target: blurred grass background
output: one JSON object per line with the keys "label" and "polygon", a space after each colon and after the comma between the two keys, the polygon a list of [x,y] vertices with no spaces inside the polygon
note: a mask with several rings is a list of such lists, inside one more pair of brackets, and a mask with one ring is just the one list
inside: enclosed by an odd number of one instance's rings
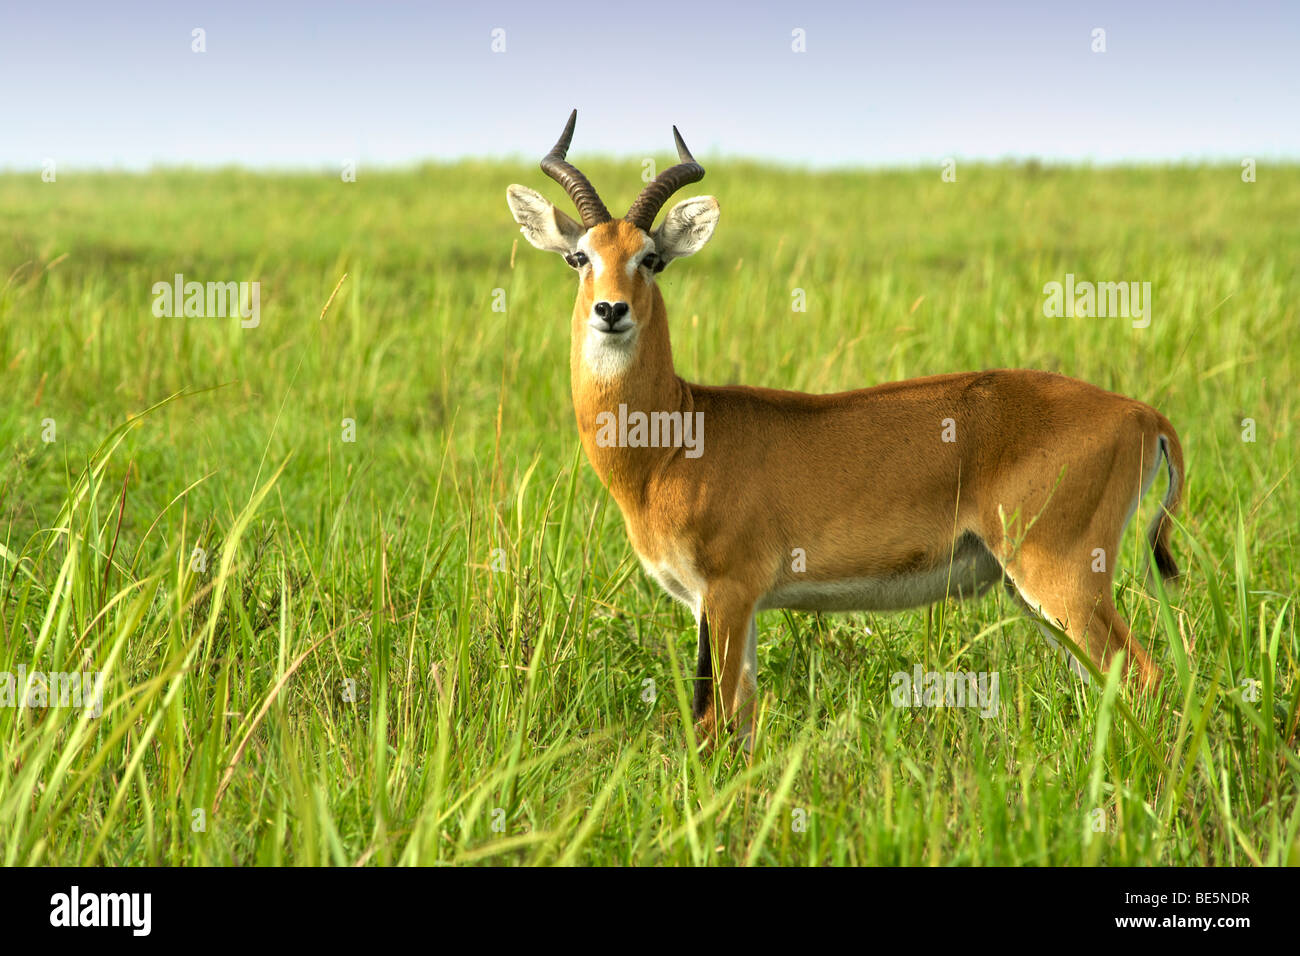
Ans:
{"label": "blurred grass background", "polygon": [[[1266,168],[1248,185],[1235,167],[960,166],[955,184],[929,170],[817,173],[719,160],[693,192],[717,195],[723,219],[709,247],[661,275],[679,373],[689,380],[830,391],[955,370],[1032,366],[1076,376],[1158,406],[1178,427],[1188,457],[1188,495],[1173,549],[1190,576],[1164,606],[1145,591],[1135,523],[1116,600],[1167,672],[1177,671],[1175,639],[1191,652],[1172,705],[1125,715],[1117,688],[1083,690],[1008,602],[997,598],[890,616],[766,614],[759,620],[763,739],[756,756],[689,753],[681,707],[695,642],[690,617],[641,575],[614,507],[579,454],[567,383],[571,271],[522,241],[504,203],[505,186],[516,181],[564,198],[531,164],[470,163],[338,176],[205,171],[0,176],[0,671],[102,669],[109,676],[105,715],[0,708],[0,856],[6,863],[555,862],[614,863],[1298,863],[1295,488],[1300,167]],[[1001,673],[1001,713],[891,708],[888,675],[914,664]],[[155,318],[151,287],[180,273],[188,280],[261,282],[259,327],[219,318]],[[1151,282],[1154,321],[1043,317],[1044,283],[1077,280]],[[639,161],[583,164],[611,208],[625,208],[640,187]],[[793,289],[805,290],[807,312],[791,312]],[[356,442],[342,441],[342,420],[356,421]]]}

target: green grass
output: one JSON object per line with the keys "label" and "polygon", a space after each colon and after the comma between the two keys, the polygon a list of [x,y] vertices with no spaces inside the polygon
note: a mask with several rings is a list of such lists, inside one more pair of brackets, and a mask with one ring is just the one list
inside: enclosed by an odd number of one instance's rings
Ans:
{"label": "green grass", "polygon": [[[752,760],[728,747],[696,756],[685,716],[694,651],[693,621],[640,572],[615,507],[581,457],[567,391],[571,272],[520,242],[503,197],[511,181],[559,194],[533,167],[477,163],[360,177],[167,171],[145,175],[0,175],[0,671],[103,671],[105,711],[0,708],[0,860],[7,864],[583,863],[588,864],[1300,864],[1296,514],[1300,168],[1263,169],[1251,185],[1233,168],[964,167],[953,185],[933,171],[811,174],[715,160],[702,189],[720,197],[723,220],[709,248],[662,274],[679,372],[690,380],[830,391],[939,372],[1010,366],[1059,370],[1156,405],[1178,426],[1188,458],[1188,495],[1173,549],[1189,575],[1164,604],[1146,589],[1140,533],[1159,495],[1152,493],[1129,532],[1117,602],[1171,678],[1166,706],[1131,700],[1113,679],[1084,689],[1004,597],[895,615],[766,614],[760,618],[761,736]],[[179,273],[198,281],[261,281],[261,326],[246,331],[233,319],[153,317],[151,285]],[[1096,281],[1151,281],[1155,321],[1043,318],[1043,284],[1069,273]],[[919,662],[933,669],[999,672],[1000,711],[892,707],[889,675]],[[639,163],[606,161],[588,170],[621,209],[639,186]],[[792,289],[806,290],[808,312],[791,313]],[[342,441],[343,418],[355,419],[356,442]]]}

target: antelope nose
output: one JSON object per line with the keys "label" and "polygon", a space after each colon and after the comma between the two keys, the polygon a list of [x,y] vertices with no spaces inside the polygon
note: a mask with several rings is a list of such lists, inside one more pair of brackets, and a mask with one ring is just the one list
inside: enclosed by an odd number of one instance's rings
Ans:
{"label": "antelope nose", "polygon": [[595,303],[593,310],[598,318],[603,320],[610,329],[614,328],[621,319],[627,315],[630,310],[629,304],[624,301],[614,302],[600,301]]}

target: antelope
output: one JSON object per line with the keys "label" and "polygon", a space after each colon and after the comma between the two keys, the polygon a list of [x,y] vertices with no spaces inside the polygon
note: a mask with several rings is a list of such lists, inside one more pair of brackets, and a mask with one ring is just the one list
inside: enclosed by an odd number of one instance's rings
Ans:
{"label": "antelope", "polygon": [[[706,743],[732,728],[749,750],[756,709],[756,614],[767,609],[818,611],[889,611],[978,596],[1000,583],[1054,644],[1052,622],[1103,672],[1118,654],[1126,682],[1140,693],[1155,690],[1162,674],[1113,604],[1113,573],[1124,531],[1164,462],[1169,490],[1147,533],[1155,568],[1168,581],[1179,574],[1168,545],[1185,478],[1181,445],[1170,420],[1146,404],[1058,374],[1022,369],[943,374],[832,394],[688,383],[674,370],[666,308],[656,277],[675,260],[698,252],[715,232],[720,206],[711,195],[681,200],[653,227],[668,197],[705,174],[673,127],[679,161],[648,183],[622,219],[613,218],[586,176],[566,160],[576,122],[576,109],[540,168],[564,188],[578,210],[579,223],[531,188],[508,186],[507,205],[529,244],[561,255],[577,275],[578,289],[571,320],[571,394],[581,443],[589,462],[621,510],[628,537],[646,572],[695,616],[699,643],[692,715]],[[659,423],[695,421],[707,426],[695,455],[671,442],[611,441],[611,415],[639,414]]]}

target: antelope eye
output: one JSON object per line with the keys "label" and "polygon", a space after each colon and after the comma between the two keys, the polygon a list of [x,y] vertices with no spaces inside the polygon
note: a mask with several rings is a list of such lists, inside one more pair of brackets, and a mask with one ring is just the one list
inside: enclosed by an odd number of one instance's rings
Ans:
{"label": "antelope eye", "polygon": [[654,272],[658,271],[657,268],[658,259],[657,255],[653,253],[646,254],[640,262],[640,266],[648,269]]}
{"label": "antelope eye", "polygon": [[580,251],[578,251],[565,256],[565,260],[572,268],[579,268],[587,264],[589,260],[586,254]]}

